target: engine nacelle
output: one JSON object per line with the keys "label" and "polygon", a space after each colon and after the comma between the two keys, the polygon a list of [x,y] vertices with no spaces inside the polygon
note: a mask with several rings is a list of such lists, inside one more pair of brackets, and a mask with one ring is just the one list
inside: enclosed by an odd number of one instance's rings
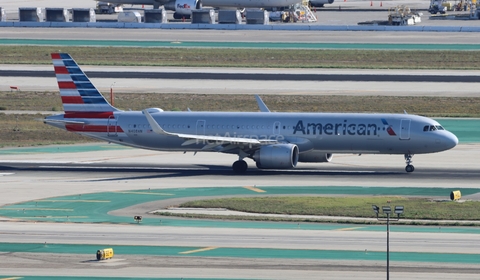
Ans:
{"label": "engine nacelle", "polygon": [[274,144],[272,145],[263,146],[258,150],[256,151],[253,157],[257,164],[257,168],[268,169],[289,169],[294,167],[297,165],[299,156],[299,150],[297,146],[293,144]]}
{"label": "engine nacelle", "polygon": [[202,9],[202,4],[201,0],[174,0],[176,1],[171,1],[165,4],[164,5],[165,10],[170,10],[175,11],[174,16],[175,19],[180,19],[184,18],[188,19],[191,17],[192,11],[198,9]]}
{"label": "engine nacelle", "polygon": [[299,162],[330,162],[332,159],[333,155],[328,153],[313,151],[309,151],[311,152],[306,152],[299,155]]}

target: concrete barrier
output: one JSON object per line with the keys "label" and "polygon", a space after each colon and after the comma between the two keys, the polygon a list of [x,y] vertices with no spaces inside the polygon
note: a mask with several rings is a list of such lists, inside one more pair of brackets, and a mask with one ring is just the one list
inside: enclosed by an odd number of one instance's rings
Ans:
{"label": "concrete barrier", "polygon": [[37,7],[20,7],[19,10],[19,21],[22,22],[43,22],[44,20],[44,15],[41,8]]}
{"label": "concrete barrier", "polygon": [[45,28],[46,27],[50,27],[51,25],[51,23],[49,22],[13,22],[14,25],[12,26],[17,27],[41,27]]}
{"label": "concrete barrier", "polygon": [[215,11],[212,9],[199,9],[195,10],[192,10],[191,23],[194,24],[198,23],[199,24],[214,24],[215,22]]}
{"label": "concrete barrier", "polygon": [[87,22],[87,27],[102,28],[123,28],[125,27],[125,23],[111,22],[89,22],[88,24]]}
{"label": "concrete barrier", "polygon": [[272,28],[272,30],[276,30],[295,31],[307,31],[311,30],[311,26],[309,25],[305,25],[301,24],[301,25],[290,24],[288,25],[270,25]]}
{"label": "concrete barrier", "polygon": [[95,12],[93,8],[73,8],[72,11],[72,21],[75,22],[96,22],[96,16]]}
{"label": "concrete barrier", "polygon": [[63,8],[45,8],[45,21],[50,22],[68,22],[70,21],[69,14],[68,10]]}
{"label": "concrete barrier", "polygon": [[247,9],[245,13],[246,21],[247,25],[251,24],[260,25],[268,25],[269,23],[269,15],[268,11],[257,9]]}
{"label": "concrete barrier", "polygon": [[474,26],[476,27],[472,26],[472,27],[467,26],[463,26],[463,28],[462,26],[460,32],[480,32],[480,27],[478,26]]}
{"label": "concrete barrier", "polygon": [[147,9],[145,10],[144,11],[144,19],[145,23],[167,23],[167,15],[165,9]]}
{"label": "concrete barrier", "polygon": [[239,10],[222,10],[221,8],[218,12],[218,23],[221,24],[240,24],[242,23],[242,19],[241,14]]}
{"label": "concrete barrier", "polygon": [[14,27],[14,22],[0,22],[0,27]]}
{"label": "concrete barrier", "polygon": [[273,29],[272,25],[267,25],[249,24],[242,24],[237,26],[237,30],[273,30]]}
{"label": "concrete barrier", "polygon": [[366,25],[348,25],[347,28],[348,31],[383,31],[385,30],[385,26],[380,26],[370,25],[372,26]]}
{"label": "concrete barrier", "polygon": [[1,6],[0,9],[0,22],[6,22],[7,20],[6,14],[5,11]]}
{"label": "concrete barrier", "polygon": [[423,29],[423,31],[436,32],[459,32],[461,31],[461,27],[451,26],[424,26]]}

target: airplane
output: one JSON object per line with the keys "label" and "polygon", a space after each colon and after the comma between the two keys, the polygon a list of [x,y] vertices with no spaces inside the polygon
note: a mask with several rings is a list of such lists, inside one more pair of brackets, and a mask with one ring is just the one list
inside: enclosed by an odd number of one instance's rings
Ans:
{"label": "airplane", "polygon": [[426,117],[407,114],[349,113],[301,113],[271,112],[258,95],[256,97],[260,112],[222,112],[164,111],[159,108],[150,108],[139,111],[122,111],[112,106],[101,94],[68,53],[52,53],[51,56],[65,113],[46,117],[44,123],[72,132],[93,138],[131,147],[160,151],[203,152],[217,152],[238,155],[238,160],[233,163],[232,168],[235,173],[246,173],[248,166],[245,158],[253,159],[258,169],[292,169],[300,162],[331,162],[333,153],[364,154],[403,154],[406,162],[406,172],[413,172],[412,158],[413,154],[422,154],[439,152],[451,149],[458,144],[458,139],[454,134],[446,130],[436,121]]}
{"label": "airplane", "polygon": [[229,0],[111,0],[107,2],[118,4],[147,5],[153,5],[153,9],[159,9],[159,7],[163,5],[165,9],[175,11],[174,16],[175,19],[188,18],[191,16],[191,11],[195,9],[202,9],[203,5],[211,7],[227,9],[246,8],[274,8],[287,7],[301,2],[301,0]]}

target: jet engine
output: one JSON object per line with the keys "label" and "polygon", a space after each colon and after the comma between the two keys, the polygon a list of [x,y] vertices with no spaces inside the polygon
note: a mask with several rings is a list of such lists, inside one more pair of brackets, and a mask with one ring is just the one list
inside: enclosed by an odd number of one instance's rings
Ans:
{"label": "jet engine", "polygon": [[311,151],[309,152],[301,153],[299,156],[299,162],[330,162],[332,159],[333,155],[328,153],[321,152],[315,151]]}
{"label": "jet engine", "polygon": [[192,10],[201,9],[202,9],[202,4],[201,0],[174,0],[176,1],[171,1],[165,4],[164,6],[165,10],[170,10],[175,11],[174,15],[174,19],[180,19],[184,18],[187,19],[191,18],[191,16]]}
{"label": "jet engine", "polygon": [[258,150],[257,150],[253,156],[253,158],[256,162],[258,168],[265,169],[289,169],[294,167],[297,165],[299,156],[299,150],[297,146],[293,144],[275,144],[271,145],[263,146]]}

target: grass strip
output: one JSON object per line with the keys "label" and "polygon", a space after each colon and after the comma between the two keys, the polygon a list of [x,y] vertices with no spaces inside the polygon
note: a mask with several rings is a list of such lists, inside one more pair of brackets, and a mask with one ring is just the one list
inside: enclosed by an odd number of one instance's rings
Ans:
{"label": "grass strip", "polygon": [[[436,97],[414,96],[347,96],[323,95],[319,96],[311,95],[266,95],[262,98],[270,110],[280,112],[367,112],[390,113],[401,113],[405,110],[410,114],[417,114],[432,117],[480,117],[480,97]],[[169,94],[149,93],[123,93],[117,92],[115,96],[115,107],[125,110],[140,110],[152,107],[159,107],[168,111],[183,111],[189,108],[195,111],[241,111],[245,112],[258,111],[257,103],[252,95],[236,94],[193,94],[173,93]],[[34,92],[22,91],[20,92],[0,92],[0,110],[17,110],[50,111],[54,112],[63,110],[59,92]],[[105,98],[109,100],[109,95],[105,94]]]}
{"label": "grass strip", "polygon": [[[401,205],[405,207],[405,212],[401,218],[416,220],[438,220],[475,221],[480,220],[480,201],[464,201],[463,203],[441,200],[435,200],[427,198],[392,196],[391,197],[377,196],[331,197],[308,196],[292,197],[263,197],[229,198],[191,201],[180,205],[179,207],[192,208],[225,208],[231,210],[252,213],[325,216],[334,216],[368,218],[373,218],[374,214],[372,209],[372,205],[384,206],[389,200],[392,207]],[[277,218],[263,217],[257,217],[257,219],[275,220]],[[229,215],[228,219],[233,219]]]}
{"label": "grass strip", "polygon": [[0,46],[0,64],[51,64],[50,52],[69,52],[80,65],[148,66],[212,67],[255,67],[278,68],[346,68],[379,69],[459,69],[480,70],[480,51],[419,50],[343,50],[321,49],[317,50],[305,49],[239,49],[217,48],[213,49],[205,48],[154,48],[112,47],[26,46]]}

